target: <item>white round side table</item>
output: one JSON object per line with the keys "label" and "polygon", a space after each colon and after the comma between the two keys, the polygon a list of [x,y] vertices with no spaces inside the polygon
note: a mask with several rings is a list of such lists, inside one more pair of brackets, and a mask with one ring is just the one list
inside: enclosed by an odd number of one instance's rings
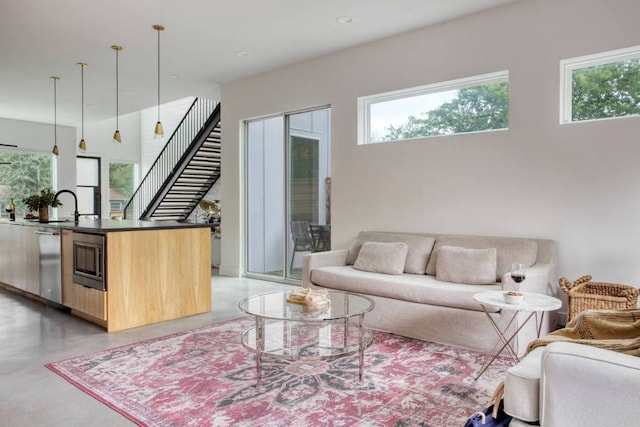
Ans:
{"label": "white round side table", "polygon": [[[520,361],[510,344],[518,333],[529,321],[535,314],[536,322],[537,337],[539,338],[543,319],[545,312],[557,310],[562,306],[562,302],[558,299],[548,295],[526,292],[520,292],[524,297],[522,302],[518,304],[512,304],[504,302],[503,295],[504,291],[485,291],[473,295],[475,301],[479,302],[482,308],[498,336],[498,340],[491,351],[487,360],[475,378],[477,380],[504,350],[505,348],[515,363]],[[488,312],[487,306],[497,307],[497,308],[514,312],[512,317],[506,327],[502,331]],[[528,312],[530,313],[519,327],[508,337],[504,335],[515,319],[519,312]],[[495,351],[501,342],[502,344],[499,350]],[[541,313],[540,318],[538,318],[538,313]]]}

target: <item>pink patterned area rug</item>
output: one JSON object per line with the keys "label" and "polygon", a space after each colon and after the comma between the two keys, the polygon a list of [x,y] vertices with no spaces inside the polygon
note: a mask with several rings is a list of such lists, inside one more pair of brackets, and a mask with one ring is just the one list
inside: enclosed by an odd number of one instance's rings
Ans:
{"label": "pink patterned area rug", "polygon": [[256,376],[255,356],[241,345],[241,332],[255,324],[251,318],[242,318],[48,364],[48,368],[90,395],[142,426],[418,426],[445,427],[462,426],[471,414],[485,407],[494,389],[510,365],[505,358],[498,358],[477,382],[473,379],[488,355],[480,353],[374,331],[374,340],[365,352],[365,379],[358,381],[358,356],[349,356],[331,361],[311,362],[289,362],[278,359],[263,358],[262,385],[258,391],[255,386]]}

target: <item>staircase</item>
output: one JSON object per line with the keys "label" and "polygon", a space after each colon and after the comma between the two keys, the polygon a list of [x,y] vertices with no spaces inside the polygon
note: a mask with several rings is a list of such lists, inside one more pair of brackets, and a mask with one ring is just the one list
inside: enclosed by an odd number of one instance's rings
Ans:
{"label": "staircase", "polygon": [[125,208],[124,217],[128,219],[155,220],[185,220],[220,177],[221,169],[221,141],[220,104],[210,100],[195,99],[193,103]]}

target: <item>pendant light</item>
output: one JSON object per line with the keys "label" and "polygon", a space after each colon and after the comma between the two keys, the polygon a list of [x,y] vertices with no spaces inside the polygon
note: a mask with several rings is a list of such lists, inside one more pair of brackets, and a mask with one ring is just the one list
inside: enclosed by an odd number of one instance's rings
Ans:
{"label": "pendant light", "polygon": [[113,136],[113,142],[118,144],[121,143],[121,136],[119,130],[119,59],[118,61],[119,56],[119,52],[123,49],[122,46],[114,45],[110,47],[115,51],[116,55],[116,129]]}
{"label": "pendant light", "polygon": [[87,64],[82,62],[77,63],[81,70],[81,104],[82,102],[81,113],[82,120],[81,123],[81,139],[78,147],[81,152],[86,152],[86,144],[84,138],[84,68],[87,67]]}
{"label": "pendant light", "polygon": [[57,144],[57,82],[60,78],[56,76],[53,76],[49,79],[53,80],[54,86],[54,146],[52,150],[52,153],[57,156],[59,155],[59,150]]}
{"label": "pendant light", "polygon": [[158,77],[157,88],[158,100],[157,104],[158,114],[158,119],[154,131],[154,138],[159,139],[164,136],[163,127],[160,120],[160,32],[166,28],[164,26],[157,24],[152,27],[157,31],[158,57],[157,65]]}

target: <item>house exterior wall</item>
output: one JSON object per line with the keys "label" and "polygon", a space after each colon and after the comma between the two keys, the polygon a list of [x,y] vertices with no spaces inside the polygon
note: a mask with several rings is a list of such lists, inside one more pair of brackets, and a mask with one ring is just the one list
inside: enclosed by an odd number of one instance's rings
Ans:
{"label": "house exterior wall", "polygon": [[[243,268],[243,219],[242,120],[250,118],[330,104],[332,112],[332,248],[346,248],[360,230],[375,230],[525,236],[556,239],[560,246],[559,274],[574,278],[589,273],[597,280],[640,284],[640,191],[639,142],[640,117],[565,125],[559,125],[559,60],[640,44],[640,2],[633,0],[525,0],[474,15],[314,59],[223,86],[221,91],[225,170],[221,179],[224,208],[221,274],[239,275]],[[356,145],[356,97],[492,72],[510,70],[510,128],[505,131],[469,134],[363,146]],[[355,19],[353,25],[366,25]]]}

